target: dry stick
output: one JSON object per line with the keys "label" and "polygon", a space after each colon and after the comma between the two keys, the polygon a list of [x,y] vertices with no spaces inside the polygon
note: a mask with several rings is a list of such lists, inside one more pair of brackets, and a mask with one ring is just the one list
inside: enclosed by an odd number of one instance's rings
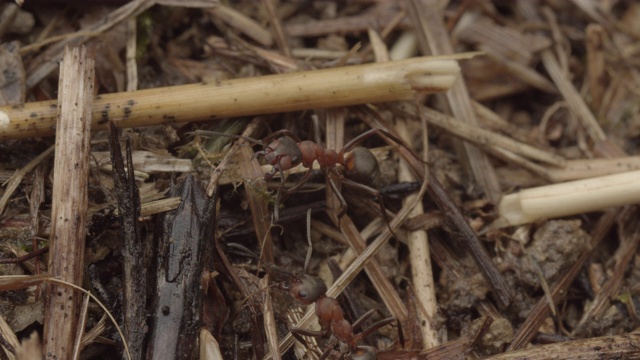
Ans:
{"label": "dry stick", "polygon": [[[558,304],[567,293],[568,287],[582,270],[585,262],[592,254],[608,232],[612,225],[618,213],[618,209],[612,209],[603,214],[598,221],[592,235],[590,250],[586,250],[581,254],[568,272],[557,283],[553,285],[550,292],[555,304]],[[517,350],[523,348],[535,335],[542,324],[548,316],[550,316],[551,310],[546,297],[542,297],[531,310],[523,324],[517,331],[507,351]]]}
{"label": "dry stick", "polygon": [[[459,66],[453,59],[470,58],[471,54],[444,57],[424,57],[378,64],[371,64],[284,74],[160,88],[104,95],[96,97],[93,109],[93,129],[104,129],[108,120],[116,121],[119,128],[205,120],[213,120],[229,117],[276,113],[317,108],[337,107],[359,104],[413,99],[416,92],[427,93],[447,91],[459,73]],[[0,140],[4,139],[48,136],[54,133],[56,101],[45,101],[13,106],[0,107]]]}
{"label": "dry stick", "polygon": [[638,345],[640,342],[640,333],[632,333],[625,335],[607,336],[591,338],[538,346],[533,346],[524,350],[509,352],[498,355],[485,358],[485,360],[517,360],[521,359],[534,360],[547,360],[551,359],[566,360],[593,359],[638,359]]}
{"label": "dry stick", "polygon": [[[60,82],[58,92],[60,100],[58,111],[59,120],[56,126],[55,158],[52,203],[49,272],[53,276],[73,284],[82,284],[84,269],[84,254],[87,218],[89,161],[91,112],[93,98],[94,72],[94,61],[86,56],[86,48],[66,49],[60,72]],[[52,284],[49,288],[45,310],[44,348],[47,359],[70,359],[73,354],[74,337],[77,331],[77,310],[79,295],[70,288]]]}
{"label": "dry stick", "polygon": [[[417,31],[420,47],[423,54],[443,55],[453,53],[453,48],[442,19],[442,13],[434,9],[439,9],[438,0],[406,0],[407,6],[412,21]],[[493,167],[486,155],[471,144],[463,142],[458,144],[457,152],[461,158],[461,162],[469,173],[473,174],[474,178],[490,200],[497,202],[502,195],[498,180]],[[478,123],[472,107],[469,93],[464,81],[461,77],[453,85],[450,91],[446,94],[450,109],[456,119],[474,125]]]}
{"label": "dry stick", "polygon": [[[408,233],[407,237],[414,290],[416,294],[416,299],[420,304],[418,313],[421,318],[417,322],[421,325],[423,343],[424,349],[429,349],[440,344],[437,332],[436,327],[431,321],[437,311],[437,300],[435,294],[435,287],[430,255],[429,242],[426,230],[416,230]],[[398,172],[398,182],[412,182],[417,180],[411,172],[408,165],[404,161],[400,161]],[[411,141],[406,118],[397,122],[396,129],[401,139],[408,143]],[[412,217],[424,214],[424,209],[420,201],[409,216]],[[403,200],[403,204],[414,201],[416,194],[410,194]],[[423,125],[424,139],[427,139],[426,133],[427,129],[426,121]],[[428,144],[424,142],[424,159],[428,158],[426,154],[428,146]]]}

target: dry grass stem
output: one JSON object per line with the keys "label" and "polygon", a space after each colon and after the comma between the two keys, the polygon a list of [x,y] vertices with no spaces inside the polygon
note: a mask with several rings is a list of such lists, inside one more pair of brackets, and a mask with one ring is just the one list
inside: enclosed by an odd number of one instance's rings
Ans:
{"label": "dry grass stem", "polygon": [[524,157],[542,162],[559,167],[565,166],[566,160],[561,156],[552,153],[518,141],[506,136],[498,134],[471,124],[462,123],[440,112],[427,108],[423,108],[422,112],[430,124],[440,127],[455,135],[460,137],[482,147],[500,147]]}
{"label": "dry grass stem", "polygon": [[273,357],[274,360],[280,360],[280,352],[278,346],[278,334],[274,317],[271,295],[269,291],[269,281],[270,277],[267,275],[260,279],[259,282],[260,290],[264,292],[264,301],[262,309],[262,313],[264,321],[264,328],[269,347],[272,351]]}
{"label": "dry grass stem", "polygon": [[[84,276],[84,257],[87,217],[90,138],[91,110],[94,97],[94,61],[87,57],[85,48],[66,50],[60,73],[58,119],[56,130],[55,161],[52,201],[49,270],[50,274],[72,284],[81,284]],[[47,303],[45,307],[45,324],[43,337],[46,354],[62,359],[72,358],[74,340],[77,330],[79,296],[72,289],[52,284],[48,290]]]}
{"label": "dry grass stem", "polygon": [[[408,13],[416,29],[422,54],[439,55],[452,54],[453,50],[450,39],[442,19],[441,11],[430,11],[426,9],[438,9],[438,0],[407,0]],[[473,175],[480,187],[491,201],[498,201],[501,196],[501,190],[494,169],[487,156],[469,143],[458,144],[457,152],[462,159],[463,166]],[[449,107],[455,118],[459,121],[463,121],[473,125],[477,125],[477,120],[471,104],[471,100],[467,86],[464,80],[460,77],[446,94]]]}
{"label": "dry grass stem", "polygon": [[[455,59],[469,58],[472,54],[445,57],[426,57],[376,64],[369,64],[284,74],[160,88],[103,95],[95,99],[93,110],[93,127],[103,129],[107,120],[116,121],[119,128],[208,120],[260,114],[267,114],[301,110],[412,99],[416,93],[429,93],[447,91],[459,73],[459,68]],[[0,139],[48,136],[54,134],[51,126],[55,125],[56,101],[45,101],[13,106],[0,107]]]}
{"label": "dry grass stem", "polygon": [[[142,150],[132,151],[133,166],[135,170],[149,174],[161,172],[180,172],[184,173],[193,171],[194,170],[192,162],[190,159],[181,159],[169,154],[160,154]],[[91,156],[102,170],[107,170],[111,171],[111,168],[105,166],[111,164],[110,153],[105,151],[103,152],[92,152]]]}
{"label": "dry grass stem", "polygon": [[[418,308],[419,320],[417,320],[421,327],[422,333],[422,339],[425,350],[441,344],[437,332],[434,325],[431,321],[437,311],[437,302],[435,294],[435,287],[430,255],[428,236],[426,230],[417,230],[408,232],[407,241],[412,277],[413,288],[416,294],[416,300],[419,304]],[[398,174],[398,182],[411,182],[416,181],[416,178],[405,161],[401,161],[399,165]],[[410,134],[406,124],[407,120],[399,120],[396,125],[396,129],[401,139],[410,144]],[[408,216],[413,217],[424,214],[424,210],[421,202],[418,202],[416,206]],[[403,200],[403,204],[411,203],[417,200],[415,198],[416,194],[410,194]],[[426,133],[426,125],[423,129]]]}
{"label": "dry grass stem", "polygon": [[572,180],[583,179],[620,173],[636,170],[640,170],[640,156],[627,156],[629,157],[597,159],[587,159],[567,160],[565,168],[558,168],[550,167],[546,169],[549,179],[554,182],[560,182]]}
{"label": "dry grass stem", "polygon": [[72,360],[78,360],[80,357],[80,352],[83,347],[84,343],[84,331],[87,321],[88,309],[90,298],[89,296],[84,296],[80,309],[78,319],[77,333],[75,337],[75,343],[74,343]]}
{"label": "dry grass stem", "polygon": [[3,316],[0,315],[0,333],[3,337],[14,349],[8,349],[3,346],[3,349],[5,354],[9,360],[14,360],[16,359],[13,352],[11,350],[15,351],[20,347],[20,343],[18,339],[11,328],[6,321]]}
{"label": "dry grass stem", "polygon": [[7,186],[6,187],[0,200],[0,214],[4,213],[4,211],[13,193],[17,189],[23,178],[45,159],[54,152],[55,146],[52,146],[43,152],[38,156],[34,158],[26,165],[22,168],[14,172],[11,177],[8,184],[2,184]]}
{"label": "dry grass stem", "polygon": [[621,206],[640,202],[640,171],[633,171],[624,173],[551,185],[527,189],[503,197],[499,204],[499,212],[500,218],[491,226],[496,227],[513,226],[543,219],[548,219],[584,213],[599,210],[603,210],[610,207]]}
{"label": "dry grass stem", "polygon": [[208,10],[211,14],[239,32],[244,34],[257,42],[263,46],[269,47],[273,44],[274,40],[271,32],[246,15],[234,9],[219,3],[218,5],[209,10]]}
{"label": "dry grass stem", "polygon": [[637,358],[638,351],[637,345],[640,341],[640,333],[631,333],[631,334],[590,338],[537,346],[533,346],[527,349],[523,350],[509,352],[485,358],[487,360],[513,360],[520,359],[537,360],[560,359],[567,360],[590,359],[598,358],[605,359],[632,359]]}

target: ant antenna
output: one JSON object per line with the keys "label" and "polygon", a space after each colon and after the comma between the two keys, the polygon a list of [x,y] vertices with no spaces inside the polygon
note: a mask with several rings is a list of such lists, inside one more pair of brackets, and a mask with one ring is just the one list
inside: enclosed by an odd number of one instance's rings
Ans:
{"label": "ant antenna", "polygon": [[264,146],[263,142],[261,140],[257,140],[252,138],[240,135],[228,134],[221,132],[214,131],[208,130],[195,130],[194,134],[198,135],[211,137],[214,136],[223,136],[235,139],[242,139],[247,141],[255,145],[259,145]]}
{"label": "ant antenna", "polygon": [[305,264],[303,269],[303,273],[306,274],[308,273],[308,267],[310,262],[313,249],[312,247],[311,236],[311,216],[312,210],[310,207],[307,211],[307,231],[308,249],[305,260]]}

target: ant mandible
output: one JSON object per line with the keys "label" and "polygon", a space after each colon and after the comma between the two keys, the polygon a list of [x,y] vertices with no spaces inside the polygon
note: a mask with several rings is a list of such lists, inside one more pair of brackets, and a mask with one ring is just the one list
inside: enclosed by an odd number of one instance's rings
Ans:
{"label": "ant mandible", "polygon": [[[295,299],[306,306],[315,303],[315,311],[321,330],[315,331],[296,328],[290,329],[293,335],[299,340],[301,335],[318,337],[332,335],[338,342],[340,346],[340,353],[353,360],[377,359],[376,350],[371,347],[357,345],[362,339],[381,327],[395,321],[394,317],[385,318],[372,325],[360,333],[354,334],[353,330],[373,315],[374,310],[370,310],[353,324],[349,323],[344,317],[344,313],[337,300],[326,295],[327,287],[323,280],[314,276],[303,274],[294,274],[288,282],[280,284],[279,288],[286,291]],[[323,353],[320,358],[321,360],[326,358],[334,351],[332,343]]]}
{"label": "ant mandible", "polygon": [[[265,180],[269,180],[278,172],[282,173],[300,164],[308,169],[301,179],[282,196],[281,201],[298,189],[310,178],[313,162],[317,160],[324,173],[333,172],[341,179],[342,184],[353,189],[357,189],[375,196],[379,204],[382,215],[387,224],[389,223],[381,194],[376,188],[379,182],[380,172],[377,160],[369,149],[357,145],[368,138],[376,134],[387,137],[405,147],[403,142],[391,134],[381,129],[370,129],[350,141],[338,152],[334,150],[325,148],[321,145],[309,140],[302,141],[295,135],[287,130],[278,130],[265,139],[264,143],[275,138],[263,150],[255,152],[254,156],[263,156],[266,162],[274,167],[265,176]],[[329,183],[338,198],[342,208],[346,209],[346,202],[329,176]],[[337,165],[341,165],[344,170],[344,177],[338,173]]]}

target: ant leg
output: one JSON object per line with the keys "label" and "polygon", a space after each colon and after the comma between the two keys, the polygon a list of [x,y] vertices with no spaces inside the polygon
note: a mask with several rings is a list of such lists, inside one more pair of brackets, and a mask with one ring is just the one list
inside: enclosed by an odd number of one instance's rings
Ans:
{"label": "ant leg", "polygon": [[300,328],[290,328],[290,333],[291,331],[292,335],[316,337],[322,337],[326,335],[326,332],[322,331],[304,329]]}
{"label": "ant leg", "polygon": [[396,317],[390,317],[381,320],[375,323],[352,338],[350,346],[355,349],[357,343],[368,336],[375,331],[379,329],[384,326],[396,321]]}
{"label": "ant leg", "polygon": [[373,128],[359,135],[347,143],[340,152],[340,155],[344,155],[344,153],[350,151],[359,144],[370,137],[376,134],[385,139],[387,143],[393,143],[406,149],[411,155],[413,157],[422,163],[427,164],[427,162],[417,155],[412,148],[407,145],[405,141],[400,138],[392,133],[384,129]]}
{"label": "ant leg", "polygon": [[362,191],[376,197],[377,200],[380,207],[380,210],[382,217],[392,234],[394,233],[391,227],[390,223],[390,219],[388,218],[386,208],[383,201],[382,197],[380,193],[377,189],[371,187],[354,181],[344,177],[343,182],[343,186],[350,187],[354,189]]}
{"label": "ant leg", "polygon": [[371,317],[376,311],[375,309],[371,309],[365,313],[351,325],[355,329],[361,325]]}
{"label": "ant leg", "polygon": [[[313,169],[309,168],[302,178],[299,179],[297,183],[292,186],[291,188],[287,189],[286,193],[282,196],[281,200],[283,201],[305,184],[309,179],[311,175],[311,173]],[[284,187],[284,183],[283,181],[283,185]]]}

